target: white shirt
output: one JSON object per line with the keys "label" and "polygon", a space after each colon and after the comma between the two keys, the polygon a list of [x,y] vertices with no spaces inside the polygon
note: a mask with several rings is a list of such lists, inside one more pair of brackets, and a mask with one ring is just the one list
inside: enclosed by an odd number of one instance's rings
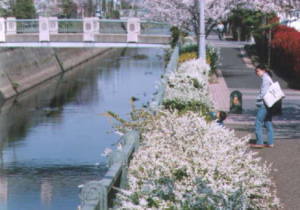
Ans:
{"label": "white shirt", "polygon": [[261,76],[262,81],[259,93],[257,97],[257,103],[255,104],[259,105],[263,104],[263,98],[266,93],[271,85],[272,85],[273,82],[271,78],[268,73],[265,72],[262,77]]}
{"label": "white shirt", "polygon": [[221,32],[224,30],[224,25],[222,24],[218,24],[217,26],[217,30]]}

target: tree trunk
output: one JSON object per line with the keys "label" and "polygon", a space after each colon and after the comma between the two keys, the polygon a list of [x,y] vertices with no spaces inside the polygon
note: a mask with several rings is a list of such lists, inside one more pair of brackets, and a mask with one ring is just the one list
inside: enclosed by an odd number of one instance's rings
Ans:
{"label": "tree trunk", "polygon": [[272,39],[271,29],[269,29],[268,38],[268,66],[270,69],[271,65],[271,37]]}
{"label": "tree trunk", "polygon": [[237,41],[241,41],[241,27],[237,27]]}

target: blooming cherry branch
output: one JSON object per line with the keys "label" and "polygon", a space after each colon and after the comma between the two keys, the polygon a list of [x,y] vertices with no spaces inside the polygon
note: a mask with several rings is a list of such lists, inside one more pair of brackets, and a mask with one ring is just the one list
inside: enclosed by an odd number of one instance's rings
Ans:
{"label": "blooming cherry branch", "polygon": [[[199,0],[145,0],[143,7],[149,11],[145,18],[153,19],[170,23],[170,24],[178,27],[185,31],[192,31],[198,35],[199,33],[199,13],[197,4],[199,3]],[[260,10],[264,12],[280,12],[285,6],[290,4],[290,2],[286,0],[221,0],[216,1],[214,0],[206,0],[206,5],[205,12],[207,24],[207,30],[217,24],[217,22],[225,19],[230,13],[232,9],[237,7],[237,6],[256,10]]]}
{"label": "blooming cherry branch", "polygon": [[[237,138],[233,131],[220,126],[213,122],[207,122],[199,113],[191,112],[180,114],[162,109],[157,111],[155,115],[145,111],[139,113],[144,123],[140,123],[141,135],[141,143],[139,149],[134,155],[128,170],[129,190],[120,189],[116,201],[116,208],[133,210],[144,209],[271,209],[280,209],[280,203],[277,197],[274,185],[269,177],[271,168],[268,164],[260,162],[260,158],[256,158],[256,153],[249,150],[247,145],[249,137]],[[194,100],[199,97],[204,97],[207,90],[207,73],[209,69],[207,65],[196,60],[192,60],[182,64],[177,71],[167,76],[168,85],[166,97],[176,97],[187,100]],[[196,78],[202,86],[200,95],[192,92],[187,98],[188,91],[194,92],[189,78]]]}

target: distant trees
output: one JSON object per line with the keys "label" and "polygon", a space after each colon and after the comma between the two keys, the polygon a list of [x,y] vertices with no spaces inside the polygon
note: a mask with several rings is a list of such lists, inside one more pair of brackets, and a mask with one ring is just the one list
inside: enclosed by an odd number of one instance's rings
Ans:
{"label": "distant trees", "polygon": [[[5,17],[12,16],[22,19],[36,18],[38,15],[43,16],[56,16],[64,18],[75,18],[79,16],[82,17],[91,17],[96,15],[96,9],[98,4],[106,16],[104,17],[113,18],[120,18],[120,13],[116,8],[115,1],[111,0],[62,0],[56,1],[42,0],[38,1],[35,6],[34,0],[0,0],[0,15]],[[122,5],[125,6],[130,6],[131,3],[127,2]],[[117,4],[120,6],[120,3]]]}
{"label": "distant trees", "polygon": [[86,16],[89,17],[94,16],[95,14],[96,5],[95,4],[93,1],[94,0],[86,0],[86,11],[85,9],[86,13]]}
{"label": "distant trees", "polygon": [[58,16],[61,12],[61,7],[60,9],[56,1],[43,0],[39,0],[41,1],[35,2],[35,6],[37,14],[40,16]]}
{"label": "distant trees", "polygon": [[236,8],[231,11],[230,17],[229,15],[228,21],[231,27],[233,38],[234,40],[238,40],[242,41],[249,40],[251,36],[251,34],[255,33],[261,34],[262,30],[262,27],[265,27],[264,20],[266,20],[275,16],[275,13],[265,13],[259,10],[254,10],[243,8]]}
{"label": "distant trees", "polygon": [[35,18],[36,16],[36,12],[35,7],[33,1],[34,0],[16,0],[16,1],[12,6],[12,15],[16,17],[17,18],[22,19],[26,19]]}
{"label": "distant trees", "polygon": [[76,2],[78,13],[79,16],[86,17],[90,17],[95,16],[97,5],[97,0],[74,0],[74,2]]}
{"label": "distant trees", "polygon": [[13,1],[11,0],[0,0],[0,16],[2,17],[11,16],[12,14]]}
{"label": "distant trees", "polygon": [[0,1],[0,16],[5,16],[6,12],[8,6],[7,1],[3,0],[4,1]]}
{"label": "distant trees", "polygon": [[8,16],[12,16],[16,17],[20,19],[26,19],[35,18],[36,16],[36,12],[33,0],[14,0],[16,1],[10,0],[0,0],[0,16],[4,16],[4,17]]}
{"label": "distant trees", "polygon": [[66,18],[73,18],[77,17],[77,4],[75,3],[71,0],[62,0],[62,3],[60,7],[62,10],[62,14],[59,15]]}

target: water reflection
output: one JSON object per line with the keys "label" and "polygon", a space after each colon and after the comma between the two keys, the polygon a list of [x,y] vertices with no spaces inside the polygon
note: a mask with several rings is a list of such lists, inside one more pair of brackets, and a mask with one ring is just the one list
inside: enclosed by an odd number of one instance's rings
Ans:
{"label": "water reflection", "polygon": [[[0,210],[58,210],[75,209],[79,202],[78,195],[78,185],[90,180],[99,179],[107,170],[101,154],[106,147],[111,147],[118,141],[119,137],[111,134],[111,124],[100,114],[109,110],[119,113],[121,117],[128,118],[127,114],[130,110],[130,104],[129,99],[133,96],[137,98],[136,105],[141,107],[149,101],[154,90],[155,82],[159,80],[164,65],[162,60],[163,50],[132,49],[128,50],[116,50],[92,61],[48,82],[44,85],[5,103],[0,109],[0,188]],[[94,165],[100,161],[100,165]]]}
{"label": "water reflection", "polygon": [[3,210],[7,209],[8,192],[8,187],[7,178],[4,176],[0,176],[0,209],[4,209]]}
{"label": "water reflection", "polygon": [[41,179],[41,199],[42,203],[46,205],[51,203],[52,199],[53,187],[50,180],[48,179]]}

